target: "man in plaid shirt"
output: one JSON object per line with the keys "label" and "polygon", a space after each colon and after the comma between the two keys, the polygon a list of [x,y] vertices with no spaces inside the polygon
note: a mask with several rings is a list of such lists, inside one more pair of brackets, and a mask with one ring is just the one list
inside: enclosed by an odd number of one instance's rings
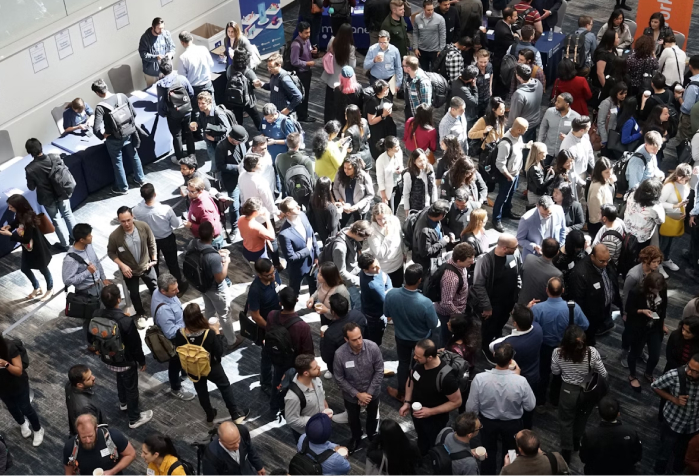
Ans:
{"label": "man in plaid shirt", "polygon": [[406,107],[405,108],[405,118],[407,119],[414,116],[417,106],[423,103],[431,105],[432,101],[432,85],[430,79],[420,67],[418,58],[414,56],[404,56],[402,64],[404,73],[404,81],[403,85],[404,89]]}
{"label": "man in plaid shirt", "polygon": [[[440,329],[441,343],[441,347],[445,347],[448,341],[451,336],[451,332],[448,328],[447,323],[452,315],[465,313],[468,294],[467,270],[474,263],[475,252],[474,248],[468,243],[459,243],[454,249],[451,258],[445,262],[446,268],[441,278],[440,287],[440,302],[435,303],[435,309],[437,313],[441,324]],[[453,271],[458,270],[459,276]]]}
{"label": "man in plaid shirt", "polygon": [[[655,463],[655,473],[664,475],[669,457],[674,452],[673,468],[675,472],[682,473],[684,468],[684,457],[689,440],[699,432],[699,354],[695,354],[685,366],[667,372],[652,383],[651,387],[661,398],[665,400],[663,410],[664,423],[661,429],[661,436],[659,456]],[[685,374],[687,378],[682,378],[681,373]]]}
{"label": "man in plaid shirt", "polygon": [[463,37],[455,43],[447,45],[445,49],[447,52],[444,60],[446,73],[446,78],[450,84],[461,74],[465,67],[465,63],[462,55],[462,51],[466,50],[467,47],[472,46],[472,40],[467,37]]}

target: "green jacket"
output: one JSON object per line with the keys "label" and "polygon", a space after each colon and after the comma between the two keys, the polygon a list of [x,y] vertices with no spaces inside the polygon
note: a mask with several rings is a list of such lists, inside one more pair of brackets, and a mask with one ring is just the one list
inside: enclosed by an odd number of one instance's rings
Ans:
{"label": "green jacket", "polygon": [[390,13],[383,22],[380,29],[388,31],[391,37],[389,42],[399,50],[401,58],[407,55],[409,43],[407,32],[407,25],[404,18],[402,18],[398,21],[393,20]]}

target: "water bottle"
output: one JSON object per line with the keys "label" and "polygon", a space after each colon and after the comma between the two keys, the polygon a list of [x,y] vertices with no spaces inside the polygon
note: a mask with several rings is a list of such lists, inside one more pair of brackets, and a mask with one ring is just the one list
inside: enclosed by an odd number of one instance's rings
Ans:
{"label": "water bottle", "polygon": [[551,28],[548,33],[548,41],[553,41],[553,32],[554,34],[553,28]]}

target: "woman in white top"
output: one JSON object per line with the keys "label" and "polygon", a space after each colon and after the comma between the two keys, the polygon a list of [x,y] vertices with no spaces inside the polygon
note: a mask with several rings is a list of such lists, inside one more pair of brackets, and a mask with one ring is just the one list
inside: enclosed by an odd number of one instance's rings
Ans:
{"label": "woman in white top", "polygon": [[652,237],[656,230],[657,226],[662,224],[665,220],[665,209],[659,202],[663,185],[660,180],[654,179],[649,179],[642,182],[638,187],[633,194],[630,194],[627,200],[627,205],[624,216],[624,222],[627,232],[635,235],[639,243],[639,249],[642,249],[649,245]]}
{"label": "woman in white top", "polygon": [[321,324],[326,325],[333,319],[330,309],[329,297],[336,293],[343,296],[351,303],[349,293],[346,287],[343,283],[337,267],[332,261],[321,263],[317,277],[317,282],[318,286],[316,292],[310,296],[306,304],[309,309],[315,308],[318,313],[321,317]]}
{"label": "woman in white top", "polygon": [[385,152],[377,157],[376,166],[376,173],[378,188],[382,203],[388,204],[393,214],[397,209],[398,205],[402,197],[401,188],[399,184],[400,180],[400,174],[404,171],[403,162],[403,155],[399,140],[394,136],[388,136],[377,141],[377,147]]}
{"label": "woman in white top", "polygon": [[435,202],[438,198],[438,192],[435,181],[435,176],[433,168],[429,163],[424,149],[417,148],[411,152],[408,163],[407,171],[403,174],[403,204],[406,214],[411,210],[416,210],[420,211]]}
{"label": "woman in white top", "polygon": [[611,162],[605,157],[601,157],[595,164],[592,175],[587,197],[588,207],[588,231],[591,237],[595,237],[603,225],[602,221],[601,206],[607,204],[613,204],[614,194],[614,184],[616,181],[616,177],[613,173]]}
{"label": "woman in white top", "polygon": [[334,88],[340,82],[339,78],[341,73],[342,67],[348,65],[356,69],[356,57],[352,27],[348,24],[344,24],[339,29],[336,36],[332,37],[328,43],[327,48],[327,54],[333,54],[333,68],[331,73],[324,68],[321,79],[326,85],[325,98],[324,121],[326,123],[337,116],[334,106]]}
{"label": "woman in white top", "polygon": [[578,325],[572,325],[566,329],[560,346],[552,352],[551,371],[553,375],[561,375],[562,383],[558,408],[558,416],[560,428],[561,454],[566,461],[570,461],[571,454],[581,439],[592,407],[581,406],[579,402],[582,389],[581,385],[590,368],[595,371],[603,378],[607,378],[607,373],[599,353],[594,347],[588,347],[585,343],[585,333]]}
{"label": "woman in white top", "polygon": [[682,85],[684,78],[684,73],[687,55],[676,43],[676,39],[674,33],[667,33],[664,39],[663,49],[658,60],[659,66],[659,70],[665,77],[666,81],[665,85],[672,88],[676,84]]}
{"label": "woman in white top", "polygon": [[407,251],[403,239],[403,235],[399,219],[392,212],[389,206],[384,203],[379,203],[374,206],[371,219],[372,235],[365,240],[370,250],[375,256],[379,263],[382,271],[388,274],[394,288],[399,288],[403,286],[404,272],[404,263],[407,257]]}
{"label": "woman in white top", "polygon": [[[674,171],[665,181],[661,193],[659,202],[665,210],[666,220],[671,219],[684,221],[686,212],[687,198],[690,191],[689,182],[692,172],[690,165],[686,164],[679,164]],[[675,237],[663,235],[664,230],[661,226],[659,240],[660,248],[665,258],[663,265],[672,271],[680,270],[678,265],[674,263],[670,257],[670,254]]]}
{"label": "woman in white top", "polygon": [[604,34],[610,27],[618,34],[619,42],[617,48],[620,54],[625,50],[629,49],[633,42],[633,38],[629,28],[625,23],[625,16],[622,9],[615,9],[612,13],[607,23],[602,26],[597,35],[597,41],[600,42]]}

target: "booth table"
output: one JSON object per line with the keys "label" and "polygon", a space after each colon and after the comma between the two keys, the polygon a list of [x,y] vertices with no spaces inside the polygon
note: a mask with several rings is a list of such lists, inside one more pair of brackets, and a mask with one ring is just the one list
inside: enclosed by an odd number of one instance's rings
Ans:
{"label": "booth table", "polygon": [[[364,6],[360,5],[352,9],[351,18],[351,25],[353,29],[353,33],[354,45],[356,49],[368,49],[370,46],[370,36],[364,20]],[[332,35],[332,30],[330,16],[328,12],[328,8],[324,8],[322,16],[322,21],[319,42],[319,48],[325,50]],[[408,31],[412,31],[412,25],[409,17],[405,17]],[[295,32],[294,37],[297,36]]]}
{"label": "booth table", "polygon": [[143,165],[154,162],[157,158],[170,153],[172,148],[172,137],[166,122],[165,118],[159,118],[157,114],[157,99],[146,92],[140,91],[135,91],[129,98],[136,115],[136,123],[144,128],[149,135],[149,138],[144,138],[138,151],[140,157]]}
{"label": "booth table", "polygon": [[[562,33],[553,33],[553,41],[548,41],[548,32],[545,32],[534,45],[540,53],[544,69],[547,85],[552,85],[557,76],[557,69],[563,55],[563,50],[562,46],[566,35]],[[487,36],[491,44],[494,40],[494,34],[489,31]]]}

